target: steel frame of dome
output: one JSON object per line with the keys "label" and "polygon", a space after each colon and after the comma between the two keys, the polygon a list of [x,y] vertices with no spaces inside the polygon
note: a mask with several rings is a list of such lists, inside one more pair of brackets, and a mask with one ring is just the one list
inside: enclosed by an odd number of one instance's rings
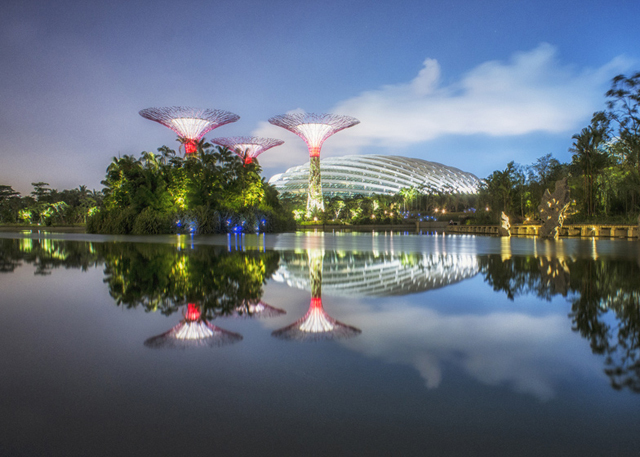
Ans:
{"label": "steel frame of dome", "polygon": [[[366,196],[376,194],[396,194],[403,188],[413,187],[425,194],[434,193],[454,193],[475,194],[482,182],[473,174],[445,165],[420,159],[397,156],[375,155],[352,155],[346,156],[325,158],[320,163],[323,193],[327,196],[350,196],[361,194]],[[303,194],[308,191],[309,162],[305,164],[290,168],[285,172],[274,176],[268,181],[281,193]]]}

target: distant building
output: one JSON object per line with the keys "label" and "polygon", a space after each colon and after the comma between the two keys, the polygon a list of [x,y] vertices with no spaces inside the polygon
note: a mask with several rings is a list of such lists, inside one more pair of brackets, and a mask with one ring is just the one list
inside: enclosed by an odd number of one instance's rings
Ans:
{"label": "distant building", "polygon": [[[353,155],[351,156],[333,157],[322,159],[320,163],[322,182],[322,189],[325,196],[350,196],[361,194],[366,196],[374,194],[396,194],[403,188],[413,187],[424,193],[461,193],[472,194],[476,193],[481,182],[475,175],[443,164],[412,158],[382,155]],[[286,172],[273,176],[269,181],[281,193],[303,194],[308,192],[309,172],[309,163],[288,169]]]}

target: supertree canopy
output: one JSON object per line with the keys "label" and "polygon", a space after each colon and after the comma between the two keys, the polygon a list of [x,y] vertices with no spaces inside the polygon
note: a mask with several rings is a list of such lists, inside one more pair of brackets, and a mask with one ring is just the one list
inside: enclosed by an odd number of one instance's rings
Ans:
{"label": "supertree canopy", "polygon": [[323,142],[332,135],[344,129],[357,125],[360,121],[352,117],[332,114],[294,113],[275,116],[269,119],[270,123],[288,130],[302,138],[307,144],[310,156],[309,179],[309,189],[307,205],[307,216],[311,214],[314,209],[324,210],[320,170],[320,153]]}
{"label": "supertree canopy", "polygon": [[179,136],[184,145],[186,154],[192,154],[197,152],[197,144],[204,136],[208,132],[220,126],[237,121],[239,116],[228,111],[211,109],[204,109],[173,106],[175,107],[148,108],[141,110],[139,113],[142,117],[159,123],[175,131]]}
{"label": "supertree canopy", "polygon": [[282,140],[270,138],[248,137],[231,137],[215,138],[211,140],[211,142],[228,148],[236,153],[241,158],[242,158],[245,164],[250,164],[259,155],[269,149],[284,143]]}

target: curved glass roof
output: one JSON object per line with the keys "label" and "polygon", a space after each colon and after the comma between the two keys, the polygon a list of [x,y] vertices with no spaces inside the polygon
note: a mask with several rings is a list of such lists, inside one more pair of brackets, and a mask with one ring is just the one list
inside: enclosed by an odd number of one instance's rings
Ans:
{"label": "curved glass roof", "polygon": [[[322,267],[322,291],[328,295],[361,297],[370,296],[393,296],[417,293],[446,286],[474,276],[480,271],[477,256],[469,254],[403,253],[397,254],[366,252],[344,252],[333,251],[324,253],[324,257],[331,259]],[[311,290],[308,255],[303,253],[281,252],[279,270],[273,276],[274,280],[302,290]]]}
{"label": "curved glass roof", "polygon": [[[382,194],[396,194],[403,188],[413,187],[424,193],[476,193],[481,181],[473,174],[445,165],[420,159],[397,156],[377,155],[350,155],[352,156],[331,157],[322,159],[320,163],[323,193],[328,196],[342,196]],[[309,163],[290,168],[286,172],[275,175],[268,182],[274,185],[280,193],[306,193],[308,189]]]}

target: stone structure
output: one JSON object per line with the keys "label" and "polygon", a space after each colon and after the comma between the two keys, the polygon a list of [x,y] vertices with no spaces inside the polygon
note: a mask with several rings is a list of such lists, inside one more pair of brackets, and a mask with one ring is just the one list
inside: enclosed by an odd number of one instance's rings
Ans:
{"label": "stone structure", "polygon": [[507,237],[511,237],[510,228],[511,226],[509,221],[509,217],[503,212],[501,214],[501,224],[499,230],[499,236]]}
{"label": "stone structure", "polygon": [[538,208],[543,224],[539,233],[541,238],[550,238],[557,239],[559,235],[559,230],[562,226],[564,221],[564,215],[570,204],[569,189],[567,183],[567,179],[565,178],[556,182],[553,194],[546,190],[541,203]]}

